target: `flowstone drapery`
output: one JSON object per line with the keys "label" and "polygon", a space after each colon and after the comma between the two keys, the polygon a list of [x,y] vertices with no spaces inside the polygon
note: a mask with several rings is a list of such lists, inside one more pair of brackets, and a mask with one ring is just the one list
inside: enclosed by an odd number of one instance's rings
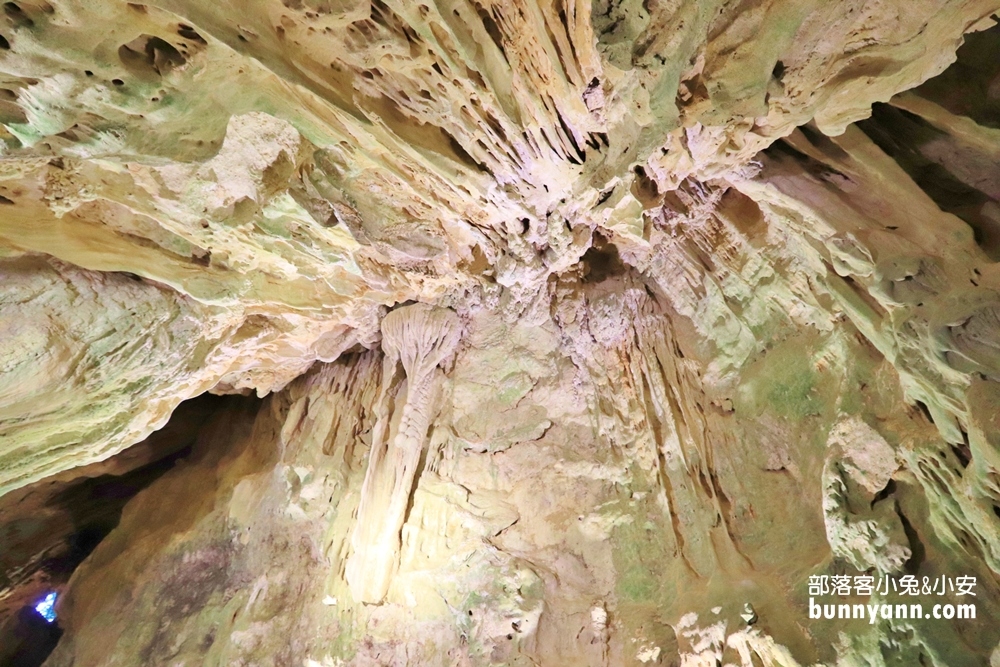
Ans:
{"label": "flowstone drapery", "polygon": [[[384,597],[399,557],[400,535],[428,443],[428,431],[440,407],[442,385],[459,341],[461,326],[456,315],[449,310],[416,304],[393,311],[382,322],[382,346],[385,353],[383,384],[379,404],[381,414],[376,424],[358,511],[357,523],[351,539],[352,553],[347,562],[345,576],[356,601],[379,603]],[[397,364],[402,364],[406,377],[397,378]]]}

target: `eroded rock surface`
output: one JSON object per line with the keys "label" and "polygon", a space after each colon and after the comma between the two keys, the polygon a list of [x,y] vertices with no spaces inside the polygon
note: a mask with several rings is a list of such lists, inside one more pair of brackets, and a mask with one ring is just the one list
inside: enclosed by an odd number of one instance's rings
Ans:
{"label": "eroded rock surface", "polygon": [[[996,0],[724,2],[720,0],[444,2],[265,0],[245,2],[22,0],[5,4],[0,33],[0,488],[4,522],[29,517],[37,507],[8,500],[85,466],[108,466],[165,423],[183,400],[207,391],[226,395],[189,454],[126,504],[120,523],[74,573],[59,611],[64,634],[47,665],[783,665],[978,665],[1000,660],[1000,421],[1000,96]],[[809,620],[810,576],[977,577],[975,620]]]}

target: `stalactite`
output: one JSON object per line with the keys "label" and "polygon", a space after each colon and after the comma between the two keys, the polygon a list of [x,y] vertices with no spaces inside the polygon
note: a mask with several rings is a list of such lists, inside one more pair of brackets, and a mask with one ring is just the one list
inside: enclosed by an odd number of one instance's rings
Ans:
{"label": "stalactite", "polygon": [[[351,538],[352,553],[347,562],[345,575],[355,599],[360,602],[377,603],[384,599],[399,558],[400,534],[423,461],[429,430],[439,409],[444,378],[440,368],[449,368],[460,339],[461,326],[457,316],[450,310],[415,304],[392,311],[382,322],[383,349],[385,353],[383,387],[380,399],[381,414],[376,425],[358,511],[357,523]],[[401,364],[405,372],[404,378],[397,378],[397,364]]]}

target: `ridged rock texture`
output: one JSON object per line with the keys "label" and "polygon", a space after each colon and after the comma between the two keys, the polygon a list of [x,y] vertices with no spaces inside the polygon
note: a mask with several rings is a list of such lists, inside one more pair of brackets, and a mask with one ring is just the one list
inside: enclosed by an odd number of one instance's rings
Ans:
{"label": "ridged rock texture", "polygon": [[[17,611],[49,589],[61,593],[49,667],[184,665],[343,667],[421,665],[768,667],[1000,666],[1000,119],[1000,0],[154,0],[19,0],[3,3],[0,30],[0,660],[29,665]],[[809,619],[810,576],[976,577],[976,619]],[[851,602],[896,603],[899,596],[879,594]]]}

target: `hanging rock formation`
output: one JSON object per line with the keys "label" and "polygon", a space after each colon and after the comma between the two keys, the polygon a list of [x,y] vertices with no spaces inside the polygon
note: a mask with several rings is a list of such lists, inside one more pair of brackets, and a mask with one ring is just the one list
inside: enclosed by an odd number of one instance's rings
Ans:
{"label": "hanging rock formation", "polygon": [[[419,469],[425,460],[427,433],[438,412],[443,375],[437,367],[449,366],[460,338],[461,326],[456,315],[452,311],[415,303],[393,311],[382,320],[382,349],[387,354],[383,362],[384,375],[379,404],[382,413],[376,424],[351,545],[353,552],[346,565],[345,576],[355,600],[371,603],[380,602],[385,596],[399,556],[400,536]],[[396,366],[401,363],[407,376],[402,384],[396,380]]]}
{"label": "hanging rock formation", "polygon": [[[1000,1],[890,0],[731,2],[720,0],[293,0],[112,2],[108,0],[19,0],[4,3],[0,32],[0,645],[23,630],[17,615],[46,589],[61,593],[49,667],[160,665],[412,665],[945,666],[1000,665],[1000,236]],[[812,599],[824,605],[975,604],[975,618],[810,618]],[[809,583],[843,577],[916,578],[922,595],[814,593]],[[975,597],[934,585],[975,576]]]}

